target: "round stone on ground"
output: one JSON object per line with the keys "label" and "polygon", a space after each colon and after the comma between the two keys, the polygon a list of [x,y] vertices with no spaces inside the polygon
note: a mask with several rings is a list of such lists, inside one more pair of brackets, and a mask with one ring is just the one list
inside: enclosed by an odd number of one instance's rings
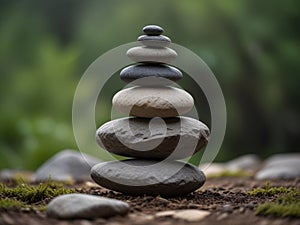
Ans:
{"label": "round stone on ground", "polygon": [[161,48],[169,46],[171,42],[171,39],[168,37],[163,35],[155,36],[141,35],[143,36],[139,36],[137,40],[143,44],[144,45],[148,47]]}
{"label": "round stone on ground", "polygon": [[187,221],[188,222],[195,222],[203,220],[206,217],[210,215],[210,212],[206,210],[190,209],[182,209],[180,210],[174,210],[162,211],[155,214],[155,217],[159,218],[160,217],[171,217]]}
{"label": "round stone on ground", "polygon": [[255,178],[259,180],[266,179],[293,179],[299,177],[300,177],[300,154],[298,153],[288,153],[284,154],[276,154],[272,156],[265,160],[263,168],[256,173]]}
{"label": "round stone on ground", "polygon": [[68,194],[66,195],[62,195],[55,198],[48,204],[47,209],[47,216],[60,219],[87,219],[102,218],[106,218],[118,215],[124,215],[128,213],[129,209],[129,205],[125,202],[113,199],[91,195],[83,194]]}
{"label": "round stone on ground", "polygon": [[95,165],[91,171],[91,176],[95,182],[103,187],[126,194],[135,195],[145,195],[178,196],[188,194],[196,190],[202,186],[206,179],[204,174],[196,167],[183,162],[173,161],[163,161],[163,162],[151,160],[130,159],[132,160],[129,160],[106,162]]}
{"label": "round stone on ground", "polygon": [[38,168],[34,176],[34,181],[45,181],[49,179],[57,181],[79,181],[90,180],[89,172],[91,167],[101,161],[98,159],[89,155],[72,150],[63,150],[52,157],[48,160],[42,165]]}
{"label": "round stone on ground", "polygon": [[172,117],[184,114],[188,112],[192,109],[194,105],[194,101],[192,96],[184,90],[172,87],[132,87],[120,91],[114,95],[112,102],[115,109],[120,112],[125,114],[134,116],[147,118],[160,117]]}
{"label": "round stone on ground", "polygon": [[169,159],[182,159],[191,156],[200,150],[204,146],[207,144],[209,137],[209,130],[207,126],[201,122],[192,118],[186,117],[173,117],[164,119],[158,118],[153,119],[143,118],[123,118],[110,121],[101,126],[97,131],[96,136],[97,141],[100,146],[108,151],[119,155],[140,158],[161,159],[169,157]]}
{"label": "round stone on ground", "polygon": [[153,25],[148,25],[143,28],[143,32],[147,35],[153,36],[162,34],[164,32],[163,28],[159,27],[161,26]]}
{"label": "round stone on ground", "polygon": [[136,62],[163,63],[169,64],[170,63],[177,57],[177,53],[173,50],[169,48],[165,47],[166,48],[153,48],[141,46],[137,46],[139,47],[134,47],[129,49],[126,54],[131,60]]}
{"label": "round stone on ground", "polygon": [[229,161],[225,164],[227,170],[230,171],[234,172],[235,171],[256,171],[261,165],[261,161],[259,157],[257,155],[253,154],[245,154],[247,155],[243,155]]}
{"label": "round stone on ground", "polygon": [[[159,85],[161,86],[166,85],[170,85],[174,82],[180,80],[183,76],[181,72],[181,71],[174,67],[166,65],[146,64],[137,64],[139,65],[135,65],[129,66],[123,69],[120,73],[120,78],[124,81],[128,83],[135,81],[134,84],[137,85],[146,86]],[[153,79],[149,79],[145,80],[140,78],[149,78],[147,77],[155,78]],[[157,78],[161,78],[159,77],[164,78],[166,79],[154,79]]]}

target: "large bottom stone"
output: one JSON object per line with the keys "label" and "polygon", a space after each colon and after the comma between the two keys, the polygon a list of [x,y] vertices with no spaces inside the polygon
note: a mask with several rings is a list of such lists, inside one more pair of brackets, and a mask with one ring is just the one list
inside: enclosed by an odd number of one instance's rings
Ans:
{"label": "large bottom stone", "polygon": [[100,163],[91,168],[91,176],[95,182],[103,187],[126,194],[135,195],[144,195],[142,194],[150,195],[175,196],[186,195],[196,190],[202,186],[206,179],[202,171],[196,167],[183,162],[173,161],[159,161],[149,160],[132,159],[128,160],[118,161]]}

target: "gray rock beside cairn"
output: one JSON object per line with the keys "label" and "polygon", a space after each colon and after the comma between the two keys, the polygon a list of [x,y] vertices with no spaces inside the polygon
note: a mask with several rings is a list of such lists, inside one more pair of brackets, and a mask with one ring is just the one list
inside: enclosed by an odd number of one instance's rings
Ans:
{"label": "gray rock beside cairn", "polygon": [[131,157],[135,159],[101,163],[94,166],[91,170],[91,176],[95,182],[106,188],[127,194],[138,195],[146,194],[151,195],[174,196],[188,194],[201,187],[204,183],[206,178],[202,171],[192,165],[177,161],[192,156],[208,143],[209,135],[209,128],[201,122],[192,118],[181,116],[193,109],[194,103],[193,97],[184,90],[169,86],[182,78],[182,72],[169,64],[178,56],[175,51],[167,47],[171,42],[170,38],[162,35],[163,30],[160,26],[150,25],[143,28],[144,34],[137,39],[142,45],[127,50],[127,56],[138,64],[129,66],[123,69],[120,74],[121,79],[136,86],[122,90],[115,94],[112,101],[115,109],[130,116],[105,123],[96,131],[96,138],[99,145],[108,151],[119,155]]}

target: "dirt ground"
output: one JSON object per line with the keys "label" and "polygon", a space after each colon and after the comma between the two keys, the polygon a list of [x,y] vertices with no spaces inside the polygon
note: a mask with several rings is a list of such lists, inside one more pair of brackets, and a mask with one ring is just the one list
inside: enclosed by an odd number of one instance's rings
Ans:
{"label": "dirt ground", "polygon": [[[78,192],[104,196],[125,201],[131,206],[131,210],[129,214],[123,217],[119,216],[106,219],[84,220],[58,220],[47,217],[45,212],[21,211],[23,212],[13,211],[0,211],[0,225],[23,225],[21,224],[36,225],[42,224],[49,225],[88,225],[97,224],[120,225],[140,225],[144,224],[155,225],[193,224],[206,225],[235,225],[239,224],[248,225],[282,225],[300,225],[300,218],[280,218],[272,216],[261,216],[255,215],[255,210],[258,205],[264,202],[273,200],[273,197],[262,197],[252,196],[246,193],[254,188],[265,186],[266,181],[259,181],[248,178],[212,178],[207,180],[204,186],[195,192],[184,197],[168,198],[144,196],[128,196],[102,188],[91,183],[85,184],[77,184],[76,189]],[[176,210],[179,209],[195,209],[208,210],[211,214],[199,222],[190,222],[170,217],[155,217],[156,212],[171,210]],[[271,186],[295,187],[300,189],[300,178],[293,180],[283,180],[271,181]]]}

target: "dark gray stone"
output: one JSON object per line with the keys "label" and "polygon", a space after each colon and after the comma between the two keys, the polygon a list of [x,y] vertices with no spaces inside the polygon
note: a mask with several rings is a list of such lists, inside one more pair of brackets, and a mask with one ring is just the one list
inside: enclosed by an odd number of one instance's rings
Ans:
{"label": "dark gray stone", "polygon": [[[183,77],[181,71],[174,67],[165,65],[153,64],[137,64],[139,65],[135,65],[129,66],[123,69],[120,73],[120,78],[127,83],[134,82],[135,85],[147,86],[160,85],[169,85],[179,80]],[[154,78],[152,79],[140,79],[142,78]],[[163,78],[164,79],[159,79],[159,78]]]}
{"label": "dark gray stone", "polygon": [[106,188],[126,194],[135,195],[144,195],[142,194],[150,195],[175,196],[186,195],[196,190],[202,186],[206,179],[202,171],[191,165],[176,161],[165,161],[161,162],[152,160],[148,160],[130,159],[132,160],[117,161],[101,163],[94,166],[91,171],[91,176],[96,183]]}
{"label": "dark gray stone", "polygon": [[73,180],[78,181],[89,180],[89,176],[90,168],[101,161],[98,159],[89,155],[72,150],[63,150],[55,155],[38,168],[34,177],[34,181],[44,181],[50,179],[60,181],[66,181]]}
{"label": "dark gray stone", "polygon": [[148,25],[144,27],[143,30],[144,33],[150,36],[154,36],[162,34],[164,32],[163,28],[159,27],[161,26],[153,25]]}
{"label": "dark gray stone", "polygon": [[153,36],[143,35],[137,38],[139,39],[136,39],[142,43],[142,44],[146,46],[151,47],[159,48],[166,47],[171,43],[171,39],[168,37],[163,35]]}
{"label": "dark gray stone", "polygon": [[186,117],[157,118],[153,119],[132,117],[134,118],[123,118],[107,122],[98,129],[96,133],[96,138],[99,145],[108,151],[119,155],[140,158],[160,159],[169,157],[171,159],[182,159],[190,156],[194,154],[207,144],[209,137],[209,130],[207,126],[201,122],[192,118]]}
{"label": "dark gray stone", "polygon": [[83,194],[68,194],[66,195],[62,195],[55,198],[48,204],[47,209],[47,216],[60,219],[87,219],[102,218],[106,218],[118,215],[123,215],[127,214],[129,210],[129,206],[127,203],[117,200],[98,196]]}

